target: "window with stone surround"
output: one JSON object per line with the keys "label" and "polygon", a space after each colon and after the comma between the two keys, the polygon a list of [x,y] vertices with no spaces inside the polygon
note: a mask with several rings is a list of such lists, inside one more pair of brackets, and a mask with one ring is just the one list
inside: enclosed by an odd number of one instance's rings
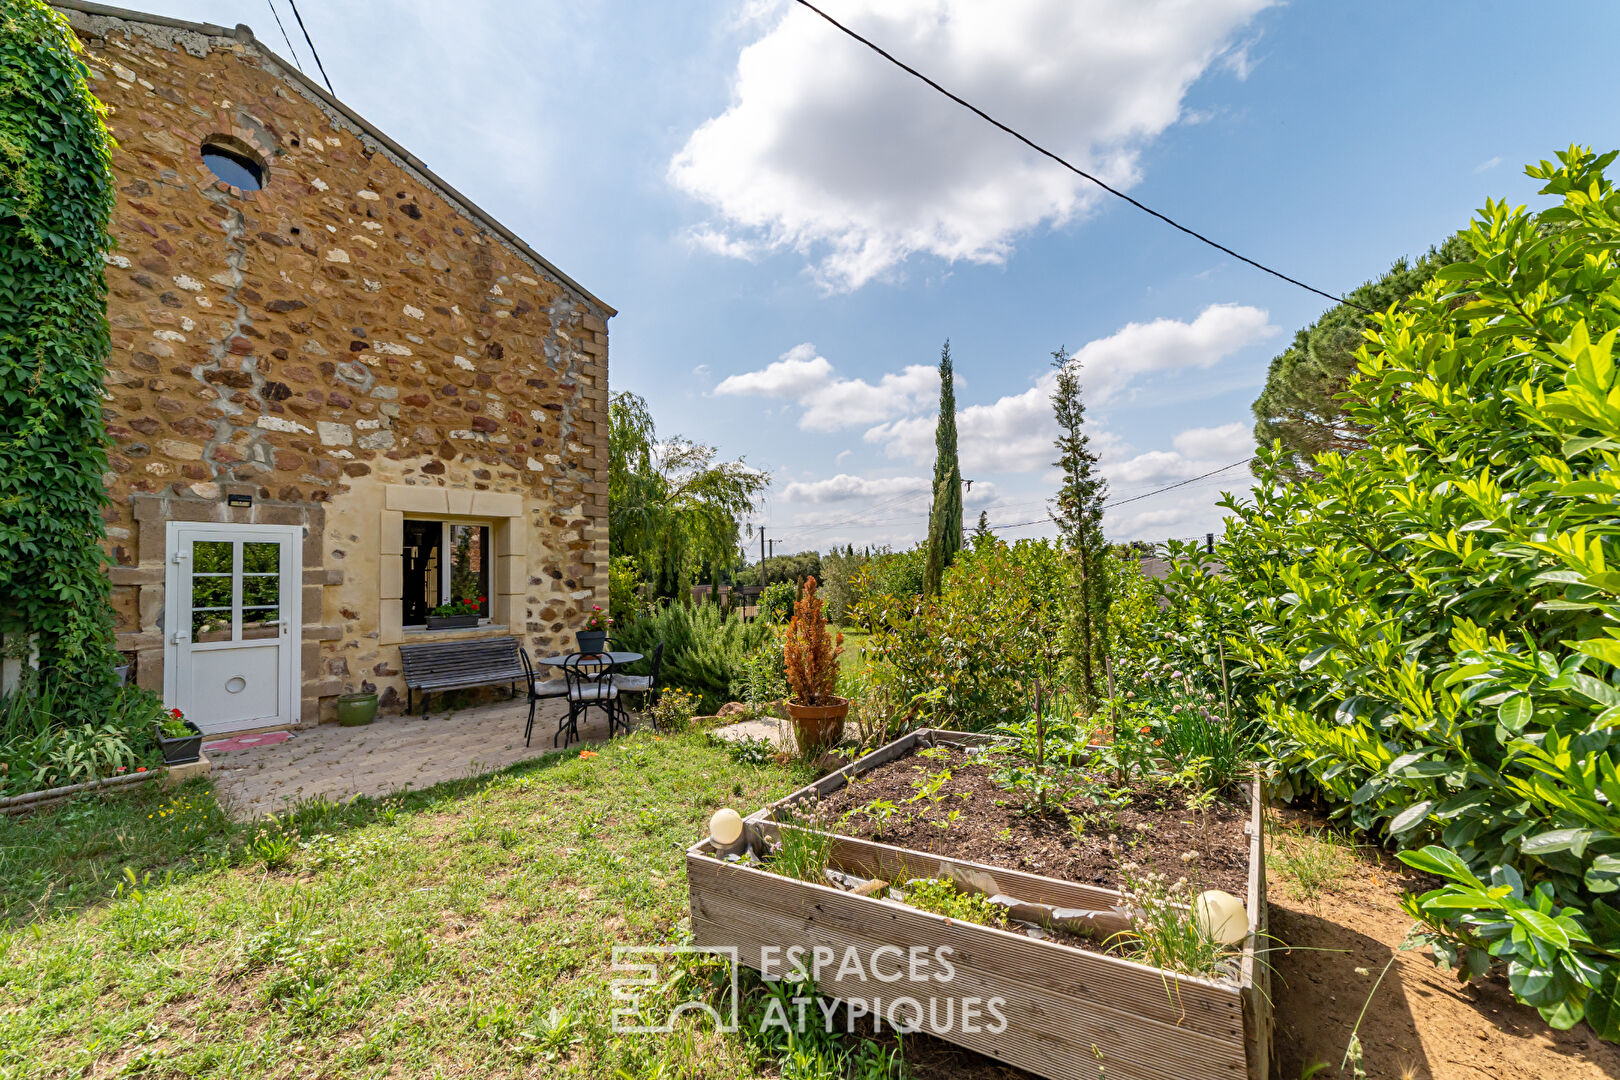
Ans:
{"label": "window with stone surround", "polygon": [[[424,485],[384,485],[378,530],[379,642],[386,645],[452,631],[426,631],[424,612],[415,623],[406,619],[407,595],[411,596],[413,609],[426,604],[432,583],[434,599],[450,595],[455,585],[446,575],[455,568],[454,548],[460,544],[470,553],[464,564],[480,576],[468,579],[469,568],[462,571],[463,580],[479,580],[485,587],[475,595],[487,596],[480,628],[491,633],[523,626],[525,594],[530,578],[527,561],[531,525],[526,521],[523,495]],[[407,522],[411,527],[412,545],[419,549],[437,547],[433,577],[425,564],[408,569]],[[421,601],[415,601],[414,590],[422,591]],[[420,550],[413,559],[424,560]]]}
{"label": "window with stone surround", "polygon": [[452,600],[470,599],[479,601],[479,617],[487,620],[491,613],[491,525],[484,523],[405,518],[403,524],[402,624],[406,628],[424,627],[430,610]]}

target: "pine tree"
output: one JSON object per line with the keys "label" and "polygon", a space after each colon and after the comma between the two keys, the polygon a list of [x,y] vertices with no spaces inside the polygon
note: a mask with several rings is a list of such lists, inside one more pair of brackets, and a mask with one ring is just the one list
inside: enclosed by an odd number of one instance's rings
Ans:
{"label": "pine tree", "polygon": [[925,595],[931,597],[940,594],[944,572],[961,547],[963,522],[962,485],[958,457],[953,368],[947,339],[943,347],[939,364],[940,402],[936,431],[936,456],[932,502],[929,521],[928,546],[924,577]]}
{"label": "pine tree", "polygon": [[1098,470],[1098,456],[1090,447],[1084,424],[1085,410],[1080,384],[1080,364],[1062,348],[1052,354],[1056,377],[1052,400],[1060,435],[1054,442],[1061,455],[1055,466],[1062,471],[1063,481],[1052,514],[1073,559],[1077,596],[1065,628],[1065,645],[1069,658],[1067,674],[1085,709],[1095,708],[1109,653],[1107,626],[1109,596],[1105,559],[1107,549],[1102,526],[1107,483]]}
{"label": "pine tree", "polygon": [[973,543],[976,549],[983,543],[993,541],[994,535],[988,523],[987,511],[982,509],[972,535]]}

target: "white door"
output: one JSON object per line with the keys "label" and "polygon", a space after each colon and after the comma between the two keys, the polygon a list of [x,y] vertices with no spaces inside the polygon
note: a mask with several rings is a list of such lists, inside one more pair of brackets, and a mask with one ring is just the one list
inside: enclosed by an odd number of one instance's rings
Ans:
{"label": "white door", "polygon": [[164,695],[167,705],[178,708],[207,735],[298,722],[302,530],[300,526],[200,524],[171,522],[167,526],[166,653]]}

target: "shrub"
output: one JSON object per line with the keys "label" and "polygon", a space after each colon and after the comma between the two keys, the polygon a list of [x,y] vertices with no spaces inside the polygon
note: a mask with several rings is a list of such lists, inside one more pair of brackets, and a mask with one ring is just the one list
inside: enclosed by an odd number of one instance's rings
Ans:
{"label": "shrub", "polygon": [[853,617],[855,622],[867,629],[871,629],[870,624],[862,621],[862,612],[869,609],[873,602],[885,597],[904,602],[911,598],[920,597],[923,591],[926,549],[920,546],[903,552],[880,552],[870,557],[850,578],[850,595],[846,605],[846,618]]}
{"label": "shrub", "polygon": [[821,572],[818,576],[820,594],[824,600],[826,617],[833,624],[846,625],[850,617],[853,599],[852,578],[867,562],[869,557],[850,550],[843,552],[835,551],[821,558]]}
{"label": "shrub", "polygon": [[1288,483],[1289,456],[1280,446],[1260,453],[1253,501],[1227,500],[1233,514],[1221,549],[1236,596],[1223,598],[1234,644],[1271,730],[1268,746],[1294,785],[1315,787],[1361,827],[1382,827],[1400,845],[1427,845],[1402,857],[1446,884],[1409,902],[1439,957],[1467,978],[1505,964],[1512,991],[1558,1028],[1587,1019],[1606,1040],[1620,1037],[1620,824],[1620,576],[1612,568],[1620,558],[1620,385],[1613,351],[1620,325],[1620,196],[1603,172],[1617,156],[1573,149],[1527,170],[1559,204],[1538,215],[1491,200],[1464,236],[1472,255],[1440,270],[1417,297],[1377,318],[1350,389],[1348,416],[1368,433],[1365,451],[1316,457],[1316,477]]}
{"label": "shrub", "polygon": [[746,623],[737,615],[714,604],[693,605],[676,602],[654,607],[628,626],[617,627],[614,639],[618,647],[650,656],[659,641],[665,645],[659,681],[666,687],[679,687],[699,696],[703,713],[712,714],[744,688],[748,659],[767,639],[771,629],[762,622]]}
{"label": "shrub", "polygon": [[1061,606],[1068,594],[1069,563],[1055,544],[1025,540],[1011,546],[998,542],[959,552],[946,574],[941,597],[927,602],[915,595],[880,595],[866,602],[856,617],[874,630],[866,652],[897,702],[911,702],[926,694],[932,723],[976,731],[1024,716],[1029,682],[1038,675],[1050,684],[1057,656]]}
{"label": "shrub", "polygon": [[621,628],[639,617],[643,605],[640,597],[641,579],[634,558],[627,556],[619,556],[611,561],[609,568],[610,615]]}
{"label": "shrub", "polygon": [[677,732],[686,729],[696,715],[700,702],[698,696],[678,687],[667,687],[658,693],[657,700],[647,712],[660,731]]}
{"label": "shrub", "polygon": [[784,624],[792,617],[796,591],[795,587],[791,582],[779,581],[766,586],[760,594],[758,605],[759,617],[770,623],[777,625]]}
{"label": "shrub", "polygon": [[118,688],[110,696],[107,711],[93,723],[85,723],[74,706],[80,689],[56,676],[28,670],[18,689],[0,699],[0,797],[105,778],[161,764],[153,732],[163,715],[162,705],[152,693],[131,687]]}

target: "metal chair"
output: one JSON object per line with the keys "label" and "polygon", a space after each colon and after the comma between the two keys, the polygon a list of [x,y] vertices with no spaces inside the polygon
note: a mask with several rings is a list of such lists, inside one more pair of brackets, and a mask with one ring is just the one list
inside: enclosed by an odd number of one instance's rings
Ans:
{"label": "metal chair", "polygon": [[555,746],[559,737],[567,736],[562,746],[580,738],[578,730],[578,717],[592,707],[602,708],[608,718],[610,739],[621,722],[619,712],[621,706],[611,667],[598,657],[575,653],[568,656],[562,665],[564,673],[569,710],[566,718],[559,721],[559,729],[553,740]]}
{"label": "metal chair", "polygon": [[[641,704],[644,708],[658,688],[658,679],[665,645],[661,642],[656,645],[651,657],[650,674],[645,676],[630,676],[620,675],[615,677],[615,686],[621,695],[636,694],[641,696]],[[628,727],[628,717],[626,713],[625,722]],[[656,720],[653,727],[657,727]]]}
{"label": "metal chair", "polygon": [[529,711],[525,734],[525,746],[529,747],[535,720],[537,703],[541,699],[562,698],[569,696],[566,679],[537,680],[528,653],[520,647],[519,651],[525,673],[528,690]]}

